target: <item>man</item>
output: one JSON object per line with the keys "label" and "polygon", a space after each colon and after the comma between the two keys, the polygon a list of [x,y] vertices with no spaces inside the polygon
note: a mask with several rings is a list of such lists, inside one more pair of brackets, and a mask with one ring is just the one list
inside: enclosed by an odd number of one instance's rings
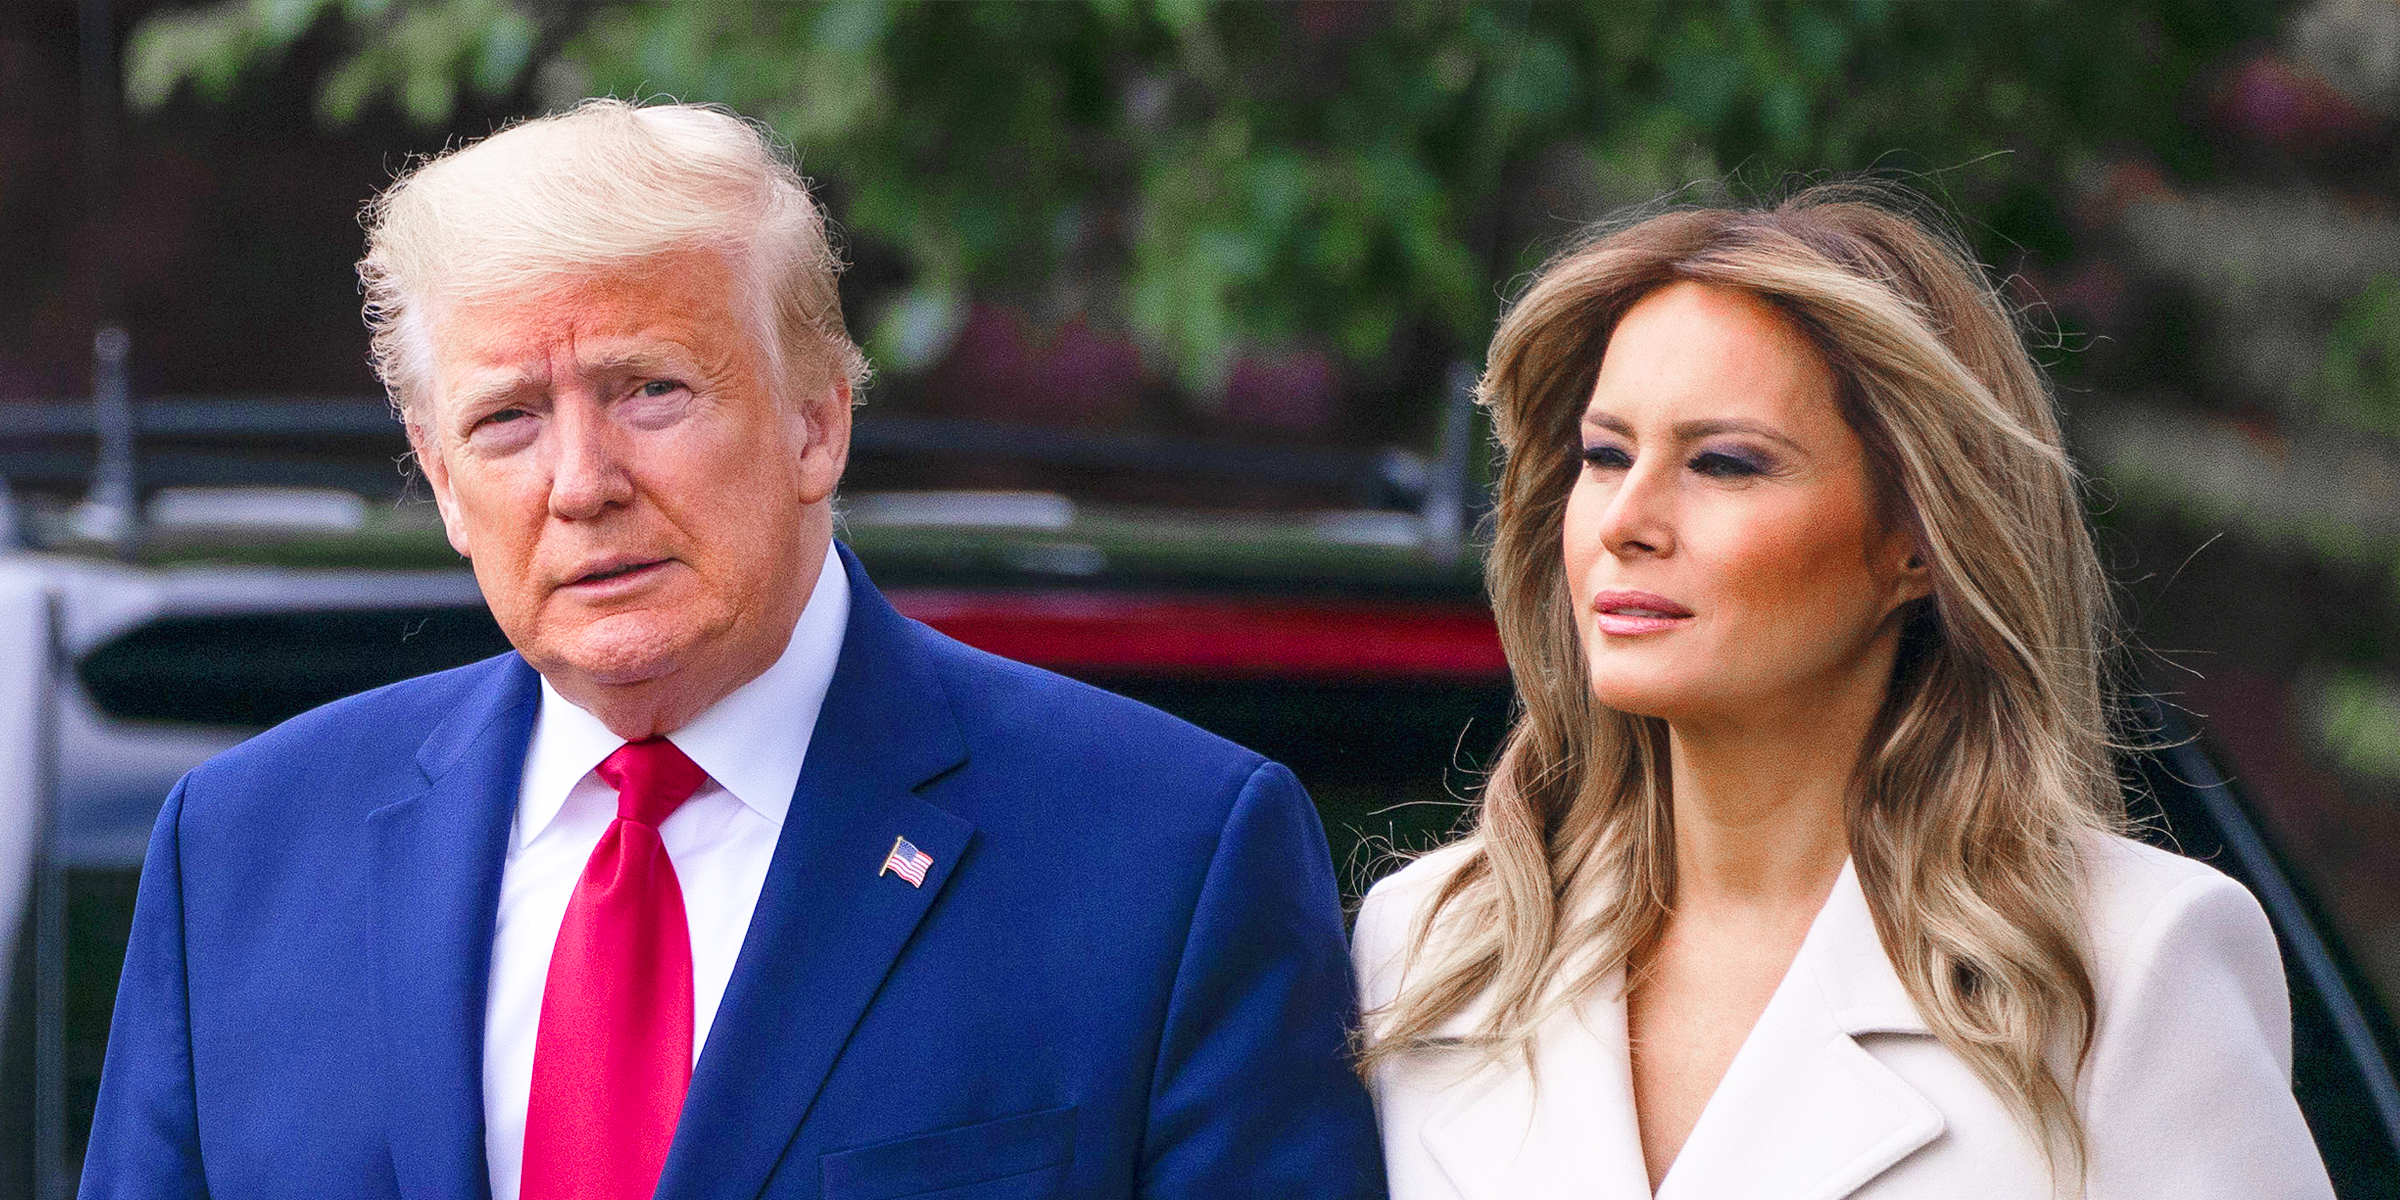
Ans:
{"label": "man", "polygon": [[670,1197],[1365,1196],[1382,1189],[1371,1114],[1345,1059],[1349,985],[1323,833],[1284,769],[1131,702],[959,646],[895,614],[830,534],[861,363],[843,330],[821,218],[795,175],[744,122],[710,109],[591,102],[425,164],[378,200],[362,267],[378,370],[393,393],[446,527],[518,653],[361,695],[295,719],[193,771],[169,797],[148,853],[84,1179],[86,1197]]}

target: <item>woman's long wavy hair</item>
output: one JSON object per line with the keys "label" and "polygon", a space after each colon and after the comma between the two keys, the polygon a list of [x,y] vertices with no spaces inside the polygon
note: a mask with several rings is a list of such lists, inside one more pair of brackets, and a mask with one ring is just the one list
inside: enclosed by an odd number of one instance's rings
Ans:
{"label": "woman's long wavy hair", "polygon": [[1740,289],[1770,302],[1804,332],[1834,370],[1842,414],[1861,440],[1888,519],[1906,523],[1931,571],[1932,595],[1907,616],[1890,689],[1862,751],[1847,810],[1850,855],[1885,950],[1930,1029],[2019,1116],[2062,1180],[2081,1178],[2085,1147],[2071,1092],[2096,1022],[2085,935],[2082,862],[2092,834],[2124,825],[2102,678],[2110,605],[2050,396],[2009,308],[1959,240],[1907,215],[1908,194],[1879,186],[1823,184],[1768,209],[1672,211],[1594,238],[1552,260],[1501,321],[1481,386],[1503,451],[1487,579],[1521,707],[1482,794],[1463,858],[1415,929],[1401,994],[1375,1015],[1366,1068],[1434,1040],[1437,1028],[1473,1004],[1483,1015],[1476,1041],[1498,1056],[1526,1051],[1544,1019],[1637,959],[1661,932],[1676,894],[1665,723],[1605,707],[1594,700],[1562,565],[1562,515],[1580,467],[1578,426],[1615,323],[1641,297],[1685,279]]}

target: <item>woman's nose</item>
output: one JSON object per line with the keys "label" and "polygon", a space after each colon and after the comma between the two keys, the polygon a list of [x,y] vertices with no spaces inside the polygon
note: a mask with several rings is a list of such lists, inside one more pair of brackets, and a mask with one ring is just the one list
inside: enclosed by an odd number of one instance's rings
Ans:
{"label": "woman's nose", "polygon": [[1673,548],[1673,479],[1671,470],[1660,470],[1648,461],[1637,461],[1624,475],[1603,512],[1599,533],[1603,545],[1610,554],[1620,558],[1671,553]]}

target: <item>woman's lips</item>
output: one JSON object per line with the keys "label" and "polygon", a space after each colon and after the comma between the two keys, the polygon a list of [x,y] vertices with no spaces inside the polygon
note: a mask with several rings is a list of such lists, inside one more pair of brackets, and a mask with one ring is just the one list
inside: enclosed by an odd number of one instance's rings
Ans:
{"label": "woman's lips", "polygon": [[1602,633],[1614,636],[1636,636],[1672,629],[1692,617],[1691,611],[1678,603],[1652,593],[1622,589],[1599,592],[1591,602],[1596,626]]}

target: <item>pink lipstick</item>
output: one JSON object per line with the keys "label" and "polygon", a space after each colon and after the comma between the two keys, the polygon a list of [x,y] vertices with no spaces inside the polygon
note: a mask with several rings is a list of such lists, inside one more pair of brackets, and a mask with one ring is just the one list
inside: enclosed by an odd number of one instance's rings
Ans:
{"label": "pink lipstick", "polygon": [[1610,589],[1596,593],[1591,602],[1596,626],[1602,633],[1613,636],[1637,636],[1672,629],[1693,615],[1688,608],[1655,594],[1636,590]]}

